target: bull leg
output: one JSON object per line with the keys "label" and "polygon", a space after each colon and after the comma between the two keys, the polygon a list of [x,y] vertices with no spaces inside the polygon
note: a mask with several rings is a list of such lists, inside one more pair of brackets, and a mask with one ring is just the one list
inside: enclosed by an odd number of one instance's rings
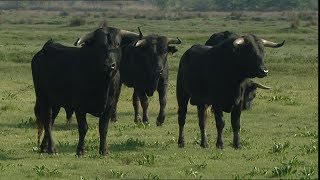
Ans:
{"label": "bull leg", "polygon": [[184,133],[184,129],[185,121],[186,117],[187,109],[188,102],[190,97],[187,95],[178,91],[178,87],[177,89],[177,93],[178,109],[178,117],[179,131],[178,146],[179,148],[183,148],[185,146]]}
{"label": "bull leg", "polygon": [[206,128],[207,120],[207,116],[206,112],[207,106],[203,104],[199,104],[201,105],[197,105],[198,115],[199,121],[199,125],[201,133],[201,142],[200,146],[204,148],[208,148],[209,147],[207,139]]}
{"label": "bull leg", "polygon": [[79,138],[78,144],[77,146],[76,155],[80,156],[85,154],[85,145],[84,141],[88,128],[87,122],[86,119],[86,114],[84,113],[80,113],[76,111],[76,117],[78,126]]}
{"label": "bull leg", "polygon": [[137,123],[141,121],[141,116],[140,118],[139,112],[140,100],[138,94],[136,90],[134,90],[133,97],[132,96],[133,103],[132,101],[134,109],[134,115],[135,113],[134,118],[134,122]]}
{"label": "bull leg", "polygon": [[116,122],[117,120],[117,106],[119,99],[121,91],[121,88],[122,84],[119,84],[119,86],[115,92],[114,105],[112,109],[111,110],[111,120],[112,122]]}
{"label": "bull leg", "polygon": [[160,107],[159,113],[157,119],[156,125],[159,126],[160,126],[164,123],[165,117],[165,109],[167,102],[167,91],[168,85],[163,83],[159,83],[158,88],[159,99]]}
{"label": "bull leg", "polygon": [[70,126],[72,116],[73,112],[73,109],[69,107],[66,107],[64,108],[66,112],[67,125]]}
{"label": "bull leg", "polygon": [[103,155],[104,157],[107,153],[106,138],[107,137],[108,127],[110,116],[110,110],[109,108],[99,119],[99,131],[100,139],[99,154]]}
{"label": "bull leg", "polygon": [[55,120],[59,113],[60,109],[60,107],[52,107],[52,125],[54,125]]}
{"label": "bull leg", "polygon": [[223,149],[224,147],[223,139],[222,134],[225,124],[225,122],[223,116],[223,111],[218,107],[213,107],[212,105],[212,110],[214,113],[216,123],[217,135],[216,147],[220,149]]}
{"label": "bull leg", "polygon": [[42,135],[44,128],[43,121],[44,120],[40,118],[40,108],[39,103],[37,98],[36,101],[34,108],[34,112],[36,120],[36,122],[38,133],[38,139],[37,137],[38,146],[40,146],[40,139]]}
{"label": "bull leg", "polygon": [[236,106],[232,109],[231,116],[231,121],[233,132],[233,146],[236,150],[237,149],[241,148],[240,143],[240,138],[239,134],[240,128],[240,122],[241,108],[240,106]]}
{"label": "bull leg", "polygon": [[40,152],[46,152],[49,154],[57,153],[56,152],[56,151],[53,140],[51,131],[52,129],[52,110],[49,105],[42,104],[40,107],[40,121],[44,123],[44,135],[43,140],[40,146]]}
{"label": "bull leg", "polygon": [[149,124],[148,109],[149,104],[148,99],[145,93],[139,93],[139,97],[142,108],[143,113],[143,117],[142,120],[144,124]]}

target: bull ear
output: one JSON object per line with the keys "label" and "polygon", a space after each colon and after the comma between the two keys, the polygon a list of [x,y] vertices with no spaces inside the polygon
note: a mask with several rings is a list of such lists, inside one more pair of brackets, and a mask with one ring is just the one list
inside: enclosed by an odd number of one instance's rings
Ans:
{"label": "bull ear", "polygon": [[173,54],[179,50],[175,47],[177,46],[168,46],[168,52],[169,52]]}

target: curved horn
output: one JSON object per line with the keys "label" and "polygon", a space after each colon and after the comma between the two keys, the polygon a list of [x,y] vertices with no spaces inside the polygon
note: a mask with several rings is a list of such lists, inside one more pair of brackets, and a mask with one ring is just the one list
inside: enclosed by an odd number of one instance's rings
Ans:
{"label": "curved horn", "polygon": [[133,46],[137,47],[141,46],[145,44],[146,44],[146,39],[142,39],[138,41],[137,41],[135,45]]}
{"label": "curved horn", "polygon": [[181,44],[182,42],[177,36],[177,39],[169,38],[168,37],[167,44]]}
{"label": "curved horn", "polygon": [[239,37],[241,38],[236,38],[238,39],[234,40],[233,44],[236,48],[237,47],[243,44],[244,42],[244,38],[243,37]]}
{"label": "curved horn", "polygon": [[285,41],[284,39],[282,43],[275,43],[270,41],[264,40],[266,39],[261,39],[264,46],[267,47],[277,48],[283,46],[285,42]]}
{"label": "curved horn", "polygon": [[139,34],[129,31],[125,30],[120,30],[120,35],[123,37],[127,37],[138,38],[139,36]]}
{"label": "curved horn", "polygon": [[254,84],[257,88],[264,89],[271,89],[271,87],[266,86],[262,84],[255,82],[253,82],[253,86]]}
{"label": "curved horn", "polygon": [[142,38],[143,36],[143,34],[139,26],[138,28],[139,34],[139,38]]}
{"label": "curved horn", "polygon": [[91,39],[92,39],[92,38],[94,34],[94,32],[91,32],[87,34],[82,37],[77,39],[77,41],[73,44],[76,46],[80,45],[86,42]]}

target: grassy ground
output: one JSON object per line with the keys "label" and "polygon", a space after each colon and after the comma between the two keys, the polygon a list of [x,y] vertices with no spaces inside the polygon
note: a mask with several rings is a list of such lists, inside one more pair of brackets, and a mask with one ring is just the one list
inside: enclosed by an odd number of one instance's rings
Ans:
{"label": "grassy ground", "polygon": [[[250,16],[235,19],[218,16],[201,16],[170,19],[150,18],[115,17],[107,14],[97,14],[73,13],[63,16],[58,12],[32,11],[25,12],[11,11],[1,11],[0,16],[0,173],[0,179],[104,179],[117,178],[140,179],[231,179],[300,178],[305,179],[318,177],[318,27],[307,21],[300,21],[298,28],[292,28],[292,22],[286,18],[273,18],[263,17],[256,19]],[[76,38],[94,29],[106,18],[111,26],[137,32],[138,25],[145,34],[155,33],[172,37],[178,37],[184,42],[177,46],[179,51],[169,57],[170,67],[170,78],[166,121],[163,127],[156,127],[155,122],[159,107],[157,94],[150,99],[149,113],[150,117],[150,126],[137,125],[133,123],[133,109],[131,105],[132,89],[124,87],[119,102],[119,122],[110,124],[107,140],[109,155],[101,158],[98,153],[99,140],[97,119],[88,115],[89,130],[86,137],[87,153],[83,158],[75,158],[75,151],[78,137],[77,126],[74,118],[70,126],[66,126],[65,115],[62,109],[54,127],[53,134],[59,154],[55,155],[39,154],[37,144],[33,110],[35,99],[31,74],[30,62],[33,56],[50,37],[66,45],[72,46]],[[254,80],[272,87],[272,90],[259,90],[252,110],[243,112],[241,118],[241,138],[243,149],[235,150],[231,147],[232,133],[229,114],[225,114],[226,126],[224,131],[225,149],[220,151],[214,147],[216,136],[215,124],[212,115],[208,124],[208,137],[211,147],[203,150],[199,145],[200,135],[195,107],[189,105],[185,130],[186,145],[185,149],[178,149],[177,144],[178,131],[177,118],[177,104],[175,96],[175,81],[179,60],[184,51],[194,44],[203,44],[213,33],[226,30],[233,31],[240,34],[253,33],[263,38],[277,42],[285,39],[286,43],[281,49],[266,49],[265,63],[270,73],[268,77]],[[69,25],[76,14],[86,17],[85,25],[74,27]]]}

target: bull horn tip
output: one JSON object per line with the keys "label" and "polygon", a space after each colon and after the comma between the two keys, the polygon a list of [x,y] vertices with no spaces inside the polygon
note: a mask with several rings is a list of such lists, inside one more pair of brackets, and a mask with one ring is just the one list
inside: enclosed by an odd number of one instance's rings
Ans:
{"label": "bull horn tip", "polygon": [[177,38],[180,44],[183,42],[179,39],[179,38],[178,36]]}
{"label": "bull horn tip", "polygon": [[280,47],[284,45],[285,41],[286,40],[282,40],[284,41],[277,46]]}
{"label": "bull horn tip", "polygon": [[78,42],[80,38],[77,38],[77,39],[74,44],[74,46],[77,46],[78,44]]}

